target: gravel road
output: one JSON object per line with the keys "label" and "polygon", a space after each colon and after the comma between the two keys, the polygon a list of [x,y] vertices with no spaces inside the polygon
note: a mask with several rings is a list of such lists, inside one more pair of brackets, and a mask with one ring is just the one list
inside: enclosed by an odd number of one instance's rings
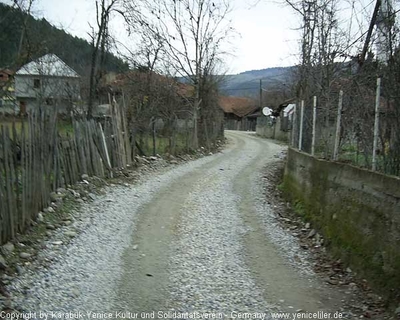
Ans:
{"label": "gravel road", "polygon": [[249,133],[229,131],[227,135],[229,142],[227,148],[221,153],[177,166],[166,172],[149,175],[146,180],[130,187],[116,186],[108,190],[107,194],[84,206],[81,216],[72,225],[79,233],[69,245],[44,250],[42,254],[52,259],[52,266],[31,272],[27,271],[11,285],[10,291],[14,292],[14,303],[25,311],[38,312],[84,312],[84,317],[94,318],[94,314],[89,315],[85,312],[107,312],[127,318],[139,317],[142,312],[158,318],[171,318],[184,312],[217,313],[225,318],[266,313],[265,319],[270,317],[270,312],[281,311],[293,312],[297,310],[334,312],[342,310],[343,293],[326,286],[312,271],[305,251],[300,248],[296,240],[279,226],[263,192],[261,169],[276,160],[285,148]]}

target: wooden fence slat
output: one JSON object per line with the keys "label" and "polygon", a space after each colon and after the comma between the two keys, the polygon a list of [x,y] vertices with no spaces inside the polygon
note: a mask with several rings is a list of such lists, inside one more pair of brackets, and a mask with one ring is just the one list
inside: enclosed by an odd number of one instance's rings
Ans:
{"label": "wooden fence slat", "polygon": [[[12,208],[11,216],[12,224],[12,238],[17,233],[18,229],[18,222],[19,218],[18,209],[18,196],[19,192],[18,183],[17,178],[18,180],[18,173],[16,172],[17,160],[17,154],[16,145],[11,138],[9,129],[7,132],[9,144],[9,156],[10,178],[11,178],[10,185],[12,196],[10,200]],[[15,130],[15,123],[13,129],[11,130]]]}
{"label": "wooden fence slat", "polygon": [[31,182],[34,177],[33,148],[33,140],[34,124],[33,119],[34,115],[33,114],[29,115],[29,124],[28,131],[29,129],[28,148],[28,154],[29,154],[27,166],[27,181],[26,179],[27,187],[27,207],[28,211],[26,224],[30,223],[28,222],[30,218],[30,217],[33,205],[33,192],[32,187],[33,187]]}
{"label": "wooden fence slat", "polygon": [[4,155],[4,151],[5,147],[4,138],[2,133],[3,129],[3,125],[0,128],[0,147],[1,145],[0,152],[0,198],[4,200],[0,202],[0,240],[4,243],[7,239],[7,221],[8,213],[6,199],[6,195],[5,182],[3,178],[3,173],[5,173]]}
{"label": "wooden fence slat", "polygon": [[27,163],[26,154],[26,138],[25,125],[25,121],[22,121],[21,136],[21,147],[20,145],[21,151],[21,189],[22,187],[21,194],[21,220],[19,228],[19,232],[22,232],[25,226],[26,220],[26,195],[27,197],[26,188],[26,161]]}
{"label": "wooden fence slat", "polygon": [[12,153],[12,172],[14,185],[15,195],[14,199],[15,203],[15,231],[18,232],[19,230],[19,226],[21,223],[21,218],[22,213],[21,206],[22,203],[21,198],[21,190],[19,186],[20,182],[20,175],[18,171],[19,161],[18,157],[21,156],[20,149],[17,148],[20,148],[21,142],[17,133],[15,119],[14,119],[12,123],[12,144],[13,148]]}
{"label": "wooden fence slat", "polygon": [[3,148],[4,150],[3,154],[4,156],[5,172],[6,200],[8,207],[8,234],[12,239],[14,236],[14,220],[15,214],[13,206],[13,189],[10,164],[11,160],[10,159],[10,148],[9,141],[8,128],[2,127],[4,142]]}
{"label": "wooden fence slat", "polygon": [[80,159],[80,165],[79,169],[78,174],[87,174],[88,170],[86,166],[86,161],[84,152],[83,147],[84,149],[84,145],[81,133],[78,122],[74,122],[74,131],[75,137],[74,146]]}
{"label": "wooden fence slat", "polygon": [[125,118],[125,106],[119,106],[114,100],[112,117],[105,122],[104,128],[98,123],[93,120],[73,120],[73,134],[59,135],[57,121],[57,113],[53,110],[44,110],[40,108],[29,114],[26,121],[22,120],[21,132],[16,131],[15,121],[11,128],[2,126],[0,128],[0,244],[12,239],[17,232],[22,232],[29,226],[32,219],[36,219],[38,212],[50,204],[50,196],[51,192],[62,186],[73,185],[81,179],[82,174],[95,175],[100,177],[113,176],[113,168],[122,168],[131,163],[133,154],[128,126]]}

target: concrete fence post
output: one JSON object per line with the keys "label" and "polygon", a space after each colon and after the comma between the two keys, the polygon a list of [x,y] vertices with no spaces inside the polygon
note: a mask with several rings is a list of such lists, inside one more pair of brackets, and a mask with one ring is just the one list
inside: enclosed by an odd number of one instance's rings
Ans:
{"label": "concrete fence post", "polygon": [[315,150],[316,132],[316,126],[317,108],[317,98],[315,95],[313,98],[313,110],[312,129],[312,140],[311,151],[311,155],[314,156],[315,154]]}
{"label": "concrete fence post", "polygon": [[372,165],[372,170],[376,172],[376,166],[377,158],[376,160],[379,131],[379,122],[380,102],[381,82],[381,78],[378,78],[377,81],[376,93],[375,110],[375,116],[374,131],[373,144]]}
{"label": "concrete fence post", "polygon": [[302,144],[303,132],[304,108],[304,100],[302,100],[301,103],[300,120],[300,124],[299,139],[298,148],[301,152],[302,148]]}
{"label": "concrete fence post", "polygon": [[295,147],[295,138],[297,126],[297,104],[295,104],[294,107],[292,123],[291,138],[291,143],[292,147]]}
{"label": "concrete fence post", "polygon": [[333,160],[338,160],[339,150],[340,138],[341,122],[341,118],[343,102],[343,92],[344,91],[340,90],[339,95],[338,109],[337,116],[336,125],[335,142],[334,147]]}

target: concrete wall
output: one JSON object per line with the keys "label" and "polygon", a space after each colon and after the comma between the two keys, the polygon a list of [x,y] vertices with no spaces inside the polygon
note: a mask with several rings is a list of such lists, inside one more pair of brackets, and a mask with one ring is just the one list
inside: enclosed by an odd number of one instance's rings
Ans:
{"label": "concrete wall", "polygon": [[281,119],[279,118],[275,119],[275,123],[274,123],[267,117],[264,116],[257,119],[256,134],[262,137],[279,140],[281,141],[288,142],[289,140],[289,132],[281,130]]}
{"label": "concrete wall", "polygon": [[340,163],[335,163],[317,159],[293,149],[289,149],[287,165],[285,169],[284,188],[286,195],[292,199],[298,212],[314,223],[333,249],[334,254],[343,259],[354,270],[367,277],[378,288],[382,288],[382,292],[392,296],[400,293],[400,178],[388,176]]}

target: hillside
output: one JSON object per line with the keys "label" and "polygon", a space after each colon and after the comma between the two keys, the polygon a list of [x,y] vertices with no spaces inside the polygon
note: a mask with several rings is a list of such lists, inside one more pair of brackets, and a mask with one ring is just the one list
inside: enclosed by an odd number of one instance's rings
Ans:
{"label": "hillside", "polygon": [[259,95],[260,79],[262,80],[262,85],[263,89],[270,90],[281,88],[284,86],[290,87],[291,75],[295,67],[281,67],[277,68],[270,68],[259,70],[253,70],[234,75],[227,75],[223,83],[220,88],[221,92],[225,95],[232,96],[243,96],[256,97]]}
{"label": "hillside", "polygon": [[[75,69],[80,75],[84,76],[88,74],[90,66],[91,56],[91,46],[86,40],[73,36],[53,26],[44,18],[39,20],[7,5],[0,3],[0,68],[10,68],[15,69],[27,62],[48,53],[53,53],[57,55],[69,65]],[[105,65],[106,71],[124,71],[128,69],[128,65],[120,59],[111,54],[107,54]],[[25,18],[27,21],[27,34],[24,38],[20,58],[18,54],[22,32]]]}

